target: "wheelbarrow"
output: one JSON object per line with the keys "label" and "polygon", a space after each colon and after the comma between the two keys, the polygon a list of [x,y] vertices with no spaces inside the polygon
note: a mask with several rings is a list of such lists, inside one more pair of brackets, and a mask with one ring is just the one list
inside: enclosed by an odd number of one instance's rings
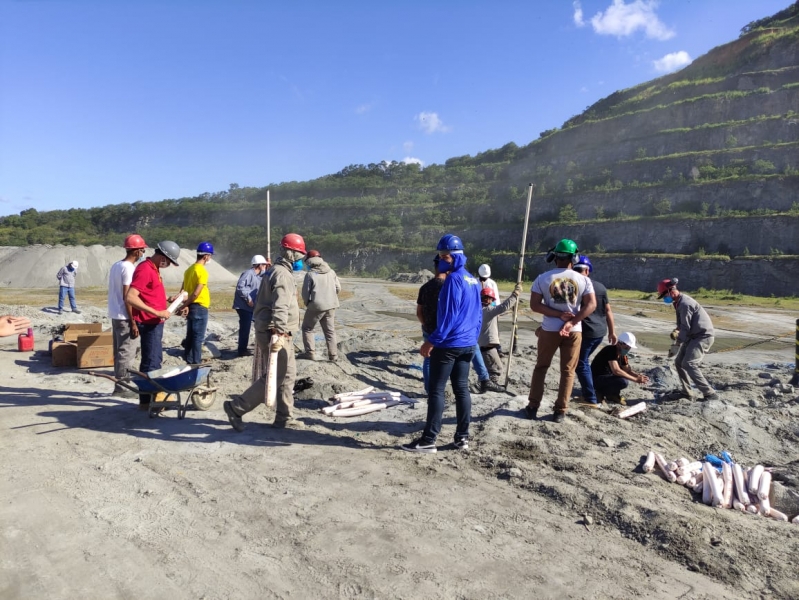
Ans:
{"label": "wheelbarrow", "polygon": [[89,372],[90,375],[109,379],[141,396],[150,396],[148,416],[152,419],[166,409],[175,408],[179,419],[183,419],[190,403],[198,410],[207,411],[214,405],[217,388],[212,386],[210,378],[211,365],[201,364],[182,367],[168,367],[146,373],[132,370],[130,381],[125,380],[101,373]]}

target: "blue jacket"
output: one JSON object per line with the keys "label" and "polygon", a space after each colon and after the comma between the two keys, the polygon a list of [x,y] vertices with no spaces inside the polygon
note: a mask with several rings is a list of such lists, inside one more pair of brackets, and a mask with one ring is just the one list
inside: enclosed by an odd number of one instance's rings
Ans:
{"label": "blue jacket", "polygon": [[248,299],[255,303],[263,276],[256,274],[253,268],[243,272],[239,278],[234,296],[233,309],[242,309],[253,313],[254,307],[247,304]]}
{"label": "blue jacket", "polygon": [[482,326],[482,309],[480,299],[480,281],[465,270],[466,256],[462,254],[452,254],[454,260],[452,270],[445,280],[438,299],[437,320],[437,328],[429,337],[429,341],[434,347],[447,348],[465,348],[475,346]]}

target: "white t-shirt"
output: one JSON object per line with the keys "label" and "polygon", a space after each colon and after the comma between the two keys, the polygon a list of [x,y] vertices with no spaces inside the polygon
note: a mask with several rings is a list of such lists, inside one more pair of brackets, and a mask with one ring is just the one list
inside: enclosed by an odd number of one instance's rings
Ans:
{"label": "white t-shirt", "polygon": [[120,260],[112,265],[109,276],[108,299],[108,315],[110,319],[124,320],[128,320],[129,316],[124,302],[123,293],[123,286],[131,284],[133,275],[135,268],[134,264],[125,260]]}
{"label": "white t-shirt", "polygon": [[[553,309],[574,314],[580,310],[583,295],[594,293],[593,285],[590,279],[569,268],[556,268],[540,275],[536,278],[532,285],[531,291],[542,295],[544,304]],[[542,327],[545,331],[558,332],[565,323],[558,317],[552,317],[544,315]],[[582,321],[573,327],[572,331],[582,332]]]}

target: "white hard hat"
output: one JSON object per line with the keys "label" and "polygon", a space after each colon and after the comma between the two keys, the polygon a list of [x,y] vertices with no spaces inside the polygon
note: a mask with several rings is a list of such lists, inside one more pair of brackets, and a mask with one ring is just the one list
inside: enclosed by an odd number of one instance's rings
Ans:
{"label": "white hard hat", "polygon": [[265,257],[261,255],[254,255],[252,258],[251,263],[252,265],[267,264],[267,261]]}
{"label": "white hard hat", "polygon": [[623,343],[627,345],[632,349],[637,348],[636,343],[636,339],[635,335],[629,332],[622,332],[618,337],[618,342]]}
{"label": "white hard hat", "polygon": [[487,264],[483,264],[479,266],[478,271],[479,276],[487,278],[491,276],[491,270],[489,265]]}
{"label": "white hard hat", "polygon": [[77,269],[79,265],[78,261],[73,261],[69,264],[75,269]]}

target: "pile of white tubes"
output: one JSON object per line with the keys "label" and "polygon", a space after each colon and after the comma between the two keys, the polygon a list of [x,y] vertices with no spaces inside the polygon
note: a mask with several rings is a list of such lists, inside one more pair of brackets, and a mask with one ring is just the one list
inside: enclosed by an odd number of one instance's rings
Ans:
{"label": "pile of white tubes", "polygon": [[[760,465],[745,469],[738,463],[723,462],[721,472],[709,462],[693,461],[683,458],[668,462],[663,455],[650,450],[643,466],[643,472],[649,473],[657,469],[662,477],[670,482],[682,485],[701,495],[703,503],[718,508],[730,508],[754,515],[761,515],[780,521],[789,521],[789,516],[770,506],[771,471]],[[799,524],[799,514],[790,519],[793,524]]]}
{"label": "pile of white tubes", "polygon": [[414,405],[416,403],[399,392],[376,391],[372,385],[362,390],[337,394],[330,399],[334,404],[320,409],[325,415],[336,417],[351,417],[366,414],[402,404]]}

